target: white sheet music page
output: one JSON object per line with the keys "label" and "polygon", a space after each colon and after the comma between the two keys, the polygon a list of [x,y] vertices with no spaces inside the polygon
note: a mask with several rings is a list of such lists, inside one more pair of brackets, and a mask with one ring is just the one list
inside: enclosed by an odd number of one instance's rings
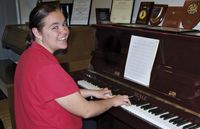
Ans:
{"label": "white sheet music page", "polygon": [[136,36],[132,35],[131,39],[128,53],[126,63],[124,75],[124,78],[135,82],[147,87],[149,87],[151,73],[154,62],[156,55],[159,43],[159,40],[145,37]]}

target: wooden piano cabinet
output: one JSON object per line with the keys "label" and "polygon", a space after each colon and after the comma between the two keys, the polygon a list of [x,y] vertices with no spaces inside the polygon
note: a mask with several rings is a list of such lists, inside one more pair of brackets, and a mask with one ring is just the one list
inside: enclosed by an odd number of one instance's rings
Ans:
{"label": "wooden piano cabinet", "polygon": [[[195,123],[196,124],[200,125],[200,57],[200,35],[200,31],[190,32],[195,34],[189,34],[182,32],[180,33],[178,32],[160,31],[138,27],[133,27],[110,25],[92,25],[96,29],[95,34],[96,38],[95,49],[92,54],[92,59],[91,63],[94,71],[104,74],[106,73],[123,79],[124,70],[131,37],[133,35],[145,37],[158,39],[160,40],[158,49],[151,73],[150,83],[149,87],[145,87],[138,84],[133,83],[132,85],[130,82],[130,89],[126,87],[128,91],[137,90],[132,92],[141,91],[142,95],[146,95],[148,100],[160,106],[161,107],[173,112]],[[146,128],[157,128],[139,118],[135,117],[120,109],[116,108],[117,109],[112,109],[106,114],[111,116],[104,118],[107,120],[101,120],[101,122],[107,122],[107,125],[114,129],[119,129],[116,127],[114,128],[111,123],[115,124],[119,122],[123,125],[129,128],[140,128],[146,126]]]}

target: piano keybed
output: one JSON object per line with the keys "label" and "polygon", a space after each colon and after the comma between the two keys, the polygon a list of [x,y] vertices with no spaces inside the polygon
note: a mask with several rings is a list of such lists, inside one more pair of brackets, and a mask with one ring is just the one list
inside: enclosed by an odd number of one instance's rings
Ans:
{"label": "piano keybed", "polygon": [[[198,125],[189,120],[188,119],[166,110],[159,107],[149,102],[139,99],[135,96],[132,96],[132,95],[128,93],[130,100],[132,104],[133,105],[129,106],[122,105],[121,108],[130,114],[143,120],[150,124],[155,126],[156,128],[169,129],[200,129],[200,125]],[[80,87],[87,89],[92,89],[97,90],[104,87],[101,86],[104,86],[110,88],[112,91],[113,95],[122,94],[126,94],[126,93],[115,87],[109,85],[108,83],[102,82],[94,76],[89,74],[87,74],[85,79],[83,80],[78,80],[77,83]]]}

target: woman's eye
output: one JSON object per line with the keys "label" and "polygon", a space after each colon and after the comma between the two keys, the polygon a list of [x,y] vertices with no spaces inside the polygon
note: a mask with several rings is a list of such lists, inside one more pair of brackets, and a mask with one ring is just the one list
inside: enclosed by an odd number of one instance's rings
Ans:
{"label": "woman's eye", "polygon": [[58,26],[55,26],[52,28],[53,30],[58,29]]}

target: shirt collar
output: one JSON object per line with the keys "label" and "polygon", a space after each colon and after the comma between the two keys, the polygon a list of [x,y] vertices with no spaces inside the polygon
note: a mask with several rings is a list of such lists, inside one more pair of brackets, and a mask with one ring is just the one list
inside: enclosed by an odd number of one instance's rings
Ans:
{"label": "shirt collar", "polygon": [[36,42],[34,40],[31,45],[31,48],[37,49],[38,51],[44,54],[51,60],[57,63],[59,63],[55,56],[45,48]]}

